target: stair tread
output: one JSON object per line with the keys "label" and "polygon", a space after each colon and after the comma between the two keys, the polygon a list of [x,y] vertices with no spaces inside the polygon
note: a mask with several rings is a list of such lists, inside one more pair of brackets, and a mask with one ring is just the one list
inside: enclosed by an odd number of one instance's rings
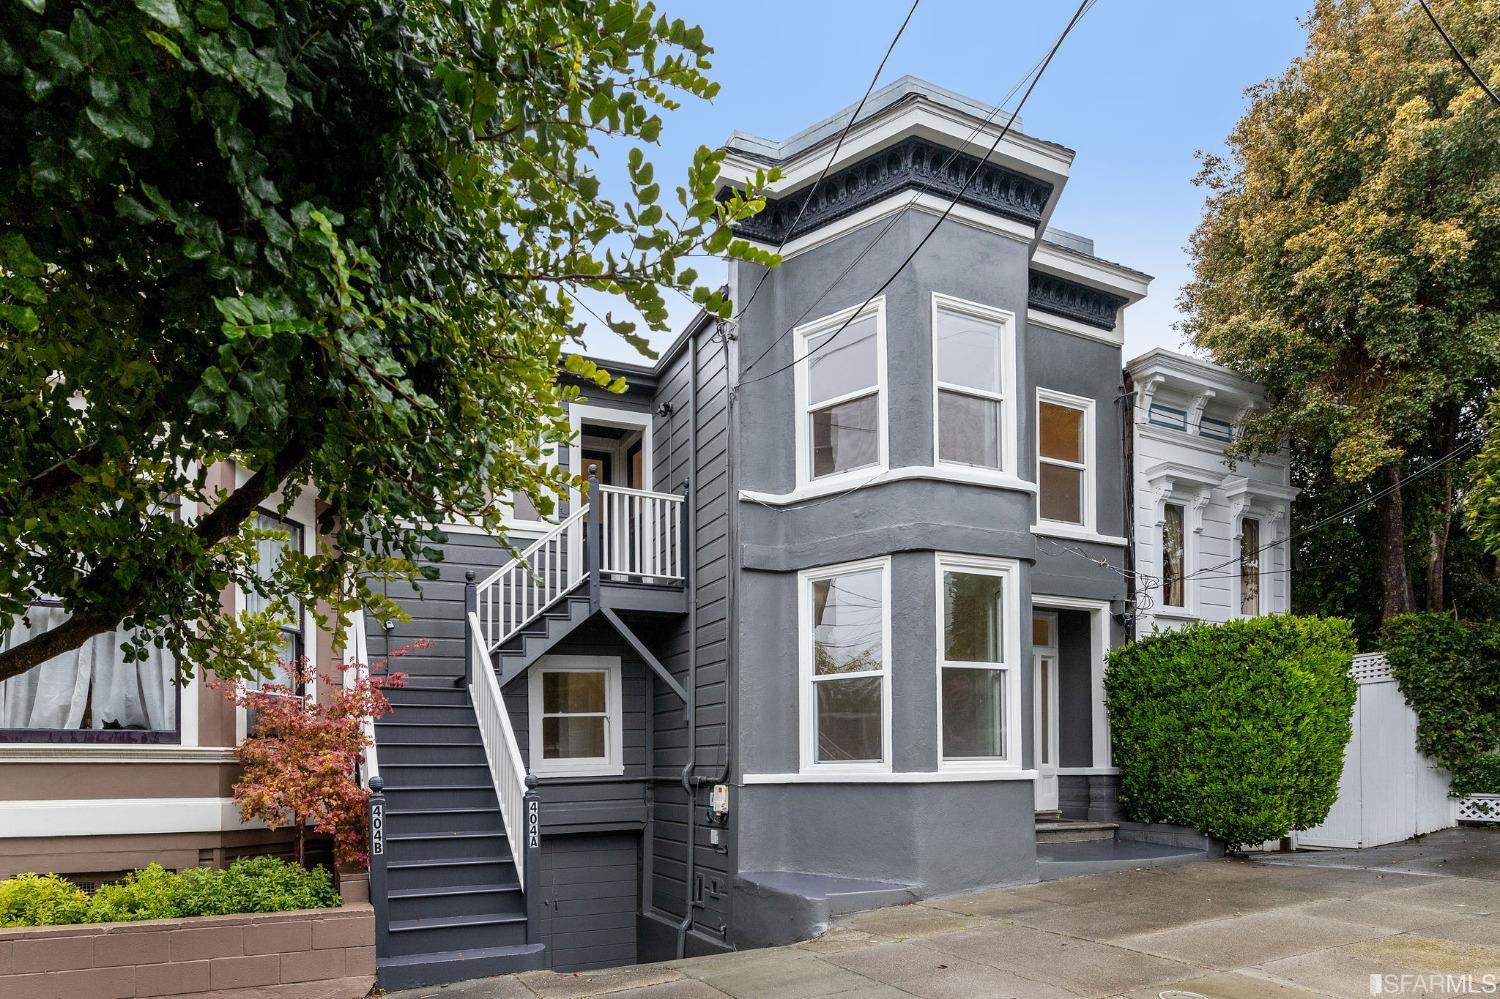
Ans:
{"label": "stair tread", "polygon": [[465,762],[391,762],[381,764],[381,769],[449,768],[478,768],[487,769],[489,764],[485,762],[473,763]]}
{"label": "stair tread", "polygon": [[1059,821],[1038,821],[1035,825],[1036,831],[1067,831],[1116,830],[1120,827],[1118,823],[1081,820],[1061,820]]}
{"label": "stair tread", "polygon": [[473,722],[428,722],[406,721],[394,721],[376,720],[376,728],[388,726],[392,727],[396,726],[413,727],[418,726],[452,728],[467,728],[478,729],[477,721]]}
{"label": "stair tread", "polygon": [[432,917],[391,921],[388,925],[388,931],[392,933],[433,930],[450,929],[459,927],[523,923],[526,919],[525,914],[503,913],[487,913],[476,915],[454,916],[436,918]]}
{"label": "stair tread", "polygon": [[495,807],[475,806],[462,807],[408,808],[387,808],[386,816],[408,815],[449,814],[499,814],[499,809]]}
{"label": "stair tread", "polygon": [[467,831],[441,831],[443,832],[387,834],[386,841],[409,841],[441,839],[445,840],[466,839],[505,838],[505,834],[501,832]]}
{"label": "stair tread", "polygon": [[387,892],[387,896],[392,899],[422,898],[497,893],[512,893],[520,890],[519,881],[511,881],[491,884],[445,887],[430,887],[392,890]]}
{"label": "stair tread", "polygon": [[392,860],[387,863],[388,869],[409,869],[460,866],[473,866],[489,864],[514,864],[513,858],[495,857],[466,857],[462,858],[430,858],[406,861]]}
{"label": "stair tread", "polygon": [[[408,791],[448,791],[471,790],[493,790],[493,784],[489,783],[481,784],[445,784],[429,785],[425,784],[409,785],[386,785],[384,791],[388,796],[391,792]],[[393,766],[390,764],[384,764],[382,768]]]}

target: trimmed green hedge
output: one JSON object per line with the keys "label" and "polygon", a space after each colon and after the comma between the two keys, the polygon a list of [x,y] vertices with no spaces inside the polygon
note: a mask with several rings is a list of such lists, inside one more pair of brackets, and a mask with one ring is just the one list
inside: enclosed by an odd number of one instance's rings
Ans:
{"label": "trimmed green hedge", "polygon": [[1500,759],[1492,755],[1500,748],[1500,624],[1463,622],[1438,614],[1409,614],[1390,619],[1382,630],[1382,645],[1403,694],[1418,716],[1417,748],[1453,773],[1451,794],[1500,793]]}
{"label": "trimmed green hedge", "polygon": [[23,874],[0,882],[0,927],[15,927],[107,922],[339,907],[342,901],[327,869],[308,869],[272,857],[239,859],[224,870],[191,868],[175,874],[154,863],[119,882],[100,887],[92,896],[72,882],[56,875]]}
{"label": "trimmed green hedge", "polygon": [[1158,633],[1110,652],[1105,684],[1123,807],[1136,820],[1181,823],[1234,846],[1264,842],[1322,823],[1336,799],[1357,689],[1349,671],[1355,647],[1351,624],[1343,619],[1276,615]]}

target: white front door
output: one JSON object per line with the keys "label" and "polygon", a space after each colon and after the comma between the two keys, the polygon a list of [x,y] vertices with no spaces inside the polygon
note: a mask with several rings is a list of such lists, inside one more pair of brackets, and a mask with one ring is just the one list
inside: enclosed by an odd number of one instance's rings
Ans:
{"label": "white front door", "polygon": [[1058,809],[1058,758],[1059,752],[1058,729],[1058,684],[1057,617],[1055,613],[1036,612],[1033,619],[1033,696],[1035,745],[1034,749],[1035,767],[1038,775],[1035,782],[1035,811],[1049,811]]}

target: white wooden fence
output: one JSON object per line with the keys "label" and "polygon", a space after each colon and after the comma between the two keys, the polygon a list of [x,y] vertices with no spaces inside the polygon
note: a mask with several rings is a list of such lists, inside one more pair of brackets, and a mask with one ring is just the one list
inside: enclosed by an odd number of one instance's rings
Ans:
{"label": "white wooden fence", "polygon": [[1417,715],[1406,703],[1383,653],[1355,656],[1352,672],[1359,688],[1353,718],[1353,734],[1346,751],[1338,798],[1323,825],[1293,835],[1298,847],[1363,848],[1401,841],[1456,824],[1455,803],[1448,795],[1451,775],[1416,750]]}

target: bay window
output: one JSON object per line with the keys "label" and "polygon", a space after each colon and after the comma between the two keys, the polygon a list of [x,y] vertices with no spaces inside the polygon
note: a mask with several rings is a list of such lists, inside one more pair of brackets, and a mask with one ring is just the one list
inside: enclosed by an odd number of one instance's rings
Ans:
{"label": "bay window", "polygon": [[943,767],[993,766],[999,763],[1017,763],[1010,750],[1016,729],[1018,684],[1014,667],[1019,645],[1014,630],[1018,609],[1015,562],[942,556],[937,561],[939,710],[941,756]]}
{"label": "bay window", "polygon": [[936,453],[938,462],[1006,472],[1011,468],[1009,440],[1012,418],[1009,406],[1013,366],[1012,323],[1008,313],[941,295],[934,295],[932,326],[935,390]]}
{"label": "bay window", "polygon": [[803,768],[889,769],[889,559],[878,560],[803,572],[799,579],[801,652],[803,684]]}
{"label": "bay window", "polygon": [[[174,655],[164,649],[148,647],[144,660],[127,661],[123,646],[133,633],[124,627],[90,638],[79,647],[52,658],[22,674],[0,682],[0,742],[83,743],[87,742],[178,743],[179,698]],[[8,633],[0,633],[0,649],[13,647],[33,636],[50,631],[69,617],[58,601],[39,598]]]}
{"label": "bay window", "polygon": [[796,343],[799,425],[798,481],[804,483],[848,472],[885,465],[886,458],[885,404],[883,390],[885,366],[883,300],[877,299],[863,311],[852,315],[848,310],[799,329]]}
{"label": "bay window", "polygon": [[1091,528],[1095,503],[1093,492],[1093,400],[1038,389],[1037,413],[1038,507],[1040,521]]}

